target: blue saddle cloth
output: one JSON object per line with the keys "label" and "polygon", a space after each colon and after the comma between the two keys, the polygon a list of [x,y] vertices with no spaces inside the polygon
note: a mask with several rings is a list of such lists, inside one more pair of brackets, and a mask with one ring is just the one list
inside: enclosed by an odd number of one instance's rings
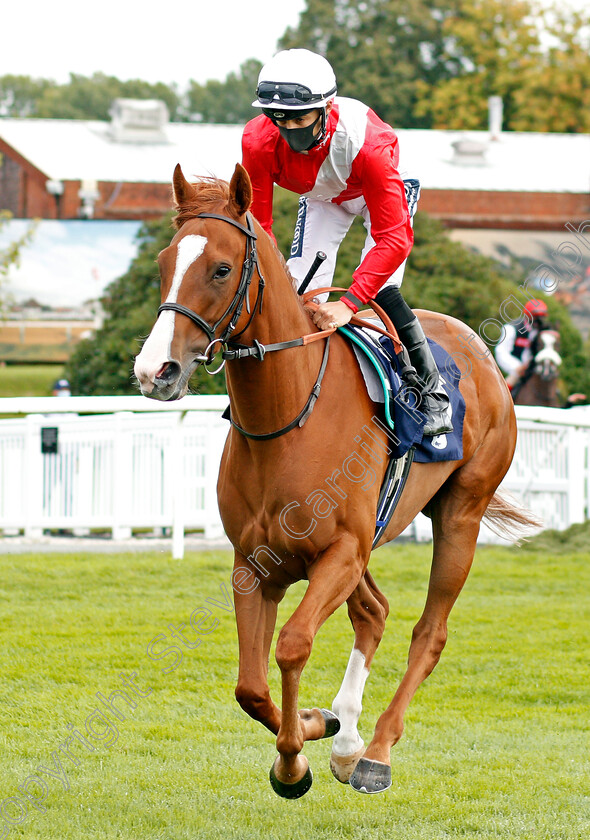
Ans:
{"label": "blue saddle cloth", "polygon": [[393,449],[392,458],[401,458],[413,445],[415,449],[414,462],[425,462],[461,460],[463,456],[463,447],[462,443],[465,402],[458,387],[461,376],[459,369],[447,351],[434,341],[428,340],[435,361],[445,384],[451,403],[453,432],[432,437],[423,435],[422,429],[426,422],[426,416],[415,407],[413,394],[405,388],[400,376],[400,367],[391,340],[385,336],[380,336],[378,340],[373,339],[364,328],[348,325],[339,329],[354,345],[362,350],[370,361],[383,389],[386,421],[396,440],[389,439],[388,445]]}

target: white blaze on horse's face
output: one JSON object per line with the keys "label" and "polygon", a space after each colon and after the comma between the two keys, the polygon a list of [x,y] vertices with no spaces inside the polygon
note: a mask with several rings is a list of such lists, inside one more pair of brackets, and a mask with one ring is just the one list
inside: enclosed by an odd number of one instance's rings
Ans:
{"label": "white blaze on horse's face", "polygon": [[[174,311],[162,311],[158,318],[140,353],[136,358],[134,370],[143,394],[152,394],[156,385],[155,381],[164,366],[171,361],[171,346],[174,335],[176,314]],[[178,241],[174,273],[170,289],[165,302],[170,303],[176,303],[181,285],[187,270],[203,253],[207,244],[207,238],[199,235],[187,235]]]}
{"label": "white blaze on horse's face", "polygon": [[547,330],[540,333],[540,341],[542,348],[535,356],[534,360],[536,369],[542,379],[549,380],[556,378],[558,374],[558,370],[562,363],[562,359],[555,347],[559,335],[556,332]]}

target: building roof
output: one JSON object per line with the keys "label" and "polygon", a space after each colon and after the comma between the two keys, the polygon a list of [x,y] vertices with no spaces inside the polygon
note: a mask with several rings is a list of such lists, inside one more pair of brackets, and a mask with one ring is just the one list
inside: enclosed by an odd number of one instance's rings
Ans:
{"label": "building roof", "polygon": [[[566,193],[588,193],[590,189],[590,135],[528,132],[502,132],[497,140],[491,140],[488,132],[467,132],[435,130],[404,130],[397,130],[400,144],[400,167],[416,173],[424,188],[442,189]],[[483,154],[477,154],[478,147],[482,149]]]}
{"label": "building roof", "polygon": [[[180,162],[188,179],[208,175],[229,179],[241,155],[242,126],[177,123],[168,123],[165,127],[166,142],[118,142],[113,139],[111,123],[98,121],[18,119],[0,118],[0,137],[49,178],[57,180],[89,180],[115,182],[170,183],[175,164]],[[400,168],[419,178],[424,189],[443,189],[570,193],[587,193],[590,187],[590,135],[523,132],[502,132],[498,140],[491,140],[488,132],[398,129],[401,154]]]}
{"label": "building roof", "polygon": [[49,178],[64,181],[91,181],[139,183],[170,183],[175,165],[180,163],[187,178],[209,175],[229,179],[237,162],[241,160],[241,126],[223,125],[200,125],[184,123],[168,123],[165,130],[168,142],[116,142],[111,135],[111,123],[98,121],[22,119],[0,119],[0,137]]}

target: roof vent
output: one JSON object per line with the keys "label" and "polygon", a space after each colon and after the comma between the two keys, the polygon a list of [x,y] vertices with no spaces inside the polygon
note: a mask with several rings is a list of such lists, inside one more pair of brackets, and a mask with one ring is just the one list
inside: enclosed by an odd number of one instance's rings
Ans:
{"label": "roof vent", "polygon": [[477,141],[463,138],[456,141],[451,144],[454,153],[451,163],[463,166],[486,166],[486,160],[487,144]]}
{"label": "roof vent", "polygon": [[500,138],[502,130],[503,116],[503,99],[499,96],[490,96],[488,99],[488,117],[490,140],[494,141],[498,141]]}
{"label": "roof vent", "polygon": [[110,132],[113,140],[122,143],[168,143],[165,128],[169,119],[169,114],[166,104],[160,100],[142,100],[118,98],[114,100],[110,109],[110,114],[112,119]]}

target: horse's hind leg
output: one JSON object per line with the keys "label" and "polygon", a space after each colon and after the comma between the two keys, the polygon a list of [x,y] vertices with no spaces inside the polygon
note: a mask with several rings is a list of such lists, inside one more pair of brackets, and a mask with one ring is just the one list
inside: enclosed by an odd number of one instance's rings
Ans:
{"label": "horse's hind leg", "polygon": [[388,788],[391,784],[390,749],[402,736],[404,714],[417,689],[433,670],[439,660],[447,638],[447,619],[469,573],[475,550],[480,521],[493,493],[475,497],[472,489],[468,492],[456,480],[450,479],[454,486],[441,495],[433,506],[433,560],[426,604],[422,615],[413,632],[409,653],[407,670],[390,704],[378,720],[373,738],[351,777],[350,784],[356,790],[367,793],[376,793]]}
{"label": "horse's hind leg", "polygon": [[340,721],[340,730],[334,738],[330,766],[335,778],[346,784],[364,751],[364,743],[358,732],[358,722],[362,709],[362,698],[365,684],[374,655],[382,637],[389,608],[387,600],[377,587],[370,573],[366,571],[358,586],[348,600],[348,611],[355,633],[355,640],[342,684],[332,705],[332,709]]}

